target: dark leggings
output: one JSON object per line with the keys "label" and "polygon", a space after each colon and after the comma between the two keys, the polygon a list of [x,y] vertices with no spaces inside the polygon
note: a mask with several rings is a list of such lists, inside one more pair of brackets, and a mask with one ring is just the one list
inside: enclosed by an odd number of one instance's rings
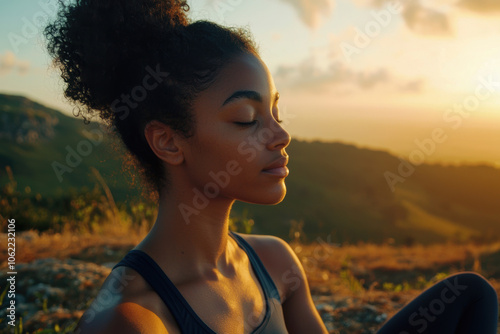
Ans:
{"label": "dark leggings", "polygon": [[438,334],[457,333],[492,334],[497,333],[498,311],[498,301],[496,292],[486,279],[480,275],[472,272],[464,272],[450,276],[430,287],[409,303],[385,323],[376,334],[406,334],[421,333]]}

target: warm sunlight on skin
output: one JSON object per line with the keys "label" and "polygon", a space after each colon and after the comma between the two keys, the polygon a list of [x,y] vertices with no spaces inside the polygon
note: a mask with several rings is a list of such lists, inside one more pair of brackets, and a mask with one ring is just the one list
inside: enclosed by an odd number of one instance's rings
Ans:
{"label": "warm sunlight on skin", "polygon": [[[225,218],[235,200],[264,204],[275,204],[281,202],[286,193],[285,180],[289,170],[285,166],[288,156],[285,150],[290,142],[290,136],[279,123],[276,89],[264,63],[257,57],[247,54],[236,57],[221,70],[216,81],[207,89],[201,92],[193,102],[193,109],[195,124],[192,137],[186,138],[174,135],[168,127],[162,124],[153,125],[145,130],[146,137],[151,148],[160,159],[171,180],[160,196],[160,210],[158,218],[148,239],[154,244],[162,245],[173,236],[177,236],[167,244],[182,244],[182,239],[196,238],[199,233],[200,239],[209,244],[210,226],[217,225],[217,229],[224,228],[214,222],[213,217]],[[206,205],[197,205],[196,198],[202,196],[193,189],[198,190],[205,198]],[[185,240],[184,245],[192,243]]]}
{"label": "warm sunlight on skin", "polygon": [[[189,150],[186,156],[186,165],[188,169],[201,168],[200,175],[205,177],[198,180],[200,186],[211,182],[210,177],[205,171],[223,171],[232,160],[241,170],[241,175],[232,179],[228,186],[222,189],[224,196],[237,198],[246,202],[266,204],[278,203],[284,198],[285,192],[284,178],[280,179],[268,172],[261,172],[264,168],[287,154],[283,151],[290,141],[290,136],[280,125],[278,102],[279,96],[270,73],[264,63],[254,56],[244,55],[233,61],[224,68],[220,75],[228,79],[218,81],[200,95],[194,105],[194,110],[200,111],[196,116],[198,127],[192,142],[194,150]],[[289,171],[282,169],[287,172],[281,176],[287,176]]]}

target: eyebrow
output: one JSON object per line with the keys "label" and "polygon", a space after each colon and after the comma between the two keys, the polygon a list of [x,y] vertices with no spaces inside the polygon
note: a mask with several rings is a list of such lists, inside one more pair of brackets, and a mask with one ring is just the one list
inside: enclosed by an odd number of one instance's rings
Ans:
{"label": "eyebrow", "polygon": [[[233,100],[242,99],[246,98],[254,101],[262,103],[263,99],[261,94],[255,91],[245,90],[241,90],[243,91],[237,91],[233,93],[230,97],[226,99],[222,105],[223,106],[233,101]],[[274,99],[273,103],[277,101],[278,100],[280,96],[279,92],[275,92]]]}

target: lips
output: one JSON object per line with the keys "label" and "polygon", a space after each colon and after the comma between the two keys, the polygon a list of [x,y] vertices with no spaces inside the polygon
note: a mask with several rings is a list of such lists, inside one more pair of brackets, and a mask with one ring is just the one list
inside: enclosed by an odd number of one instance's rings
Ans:
{"label": "lips", "polygon": [[288,168],[286,166],[288,163],[288,156],[284,156],[286,157],[281,157],[276,160],[272,163],[263,169],[263,172],[267,174],[274,175],[280,177],[284,177],[288,176],[289,172]]}

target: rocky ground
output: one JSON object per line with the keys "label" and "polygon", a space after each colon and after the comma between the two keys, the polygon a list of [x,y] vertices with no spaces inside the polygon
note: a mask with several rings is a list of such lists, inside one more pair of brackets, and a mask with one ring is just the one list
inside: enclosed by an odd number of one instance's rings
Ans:
{"label": "rocky ground", "polygon": [[[28,261],[16,264],[16,308],[17,318],[22,317],[23,333],[41,332],[46,333],[69,333],[96,295],[102,283],[114,265],[134,244],[111,245],[89,245],[75,252],[55,252],[50,257],[36,258],[36,254],[30,254]],[[336,278],[329,279],[331,273],[318,270],[316,274],[311,276],[311,290],[315,304],[330,333],[375,333],[382,323],[390,317],[407,302],[419,294],[419,290],[385,291],[374,289],[359,289],[356,285],[358,281],[353,277],[347,279],[343,277],[342,282],[351,284],[348,290],[340,290],[335,288],[339,283]],[[8,299],[5,295],[0,311],[0,333],[14,333],[13,329],[6,324],[6,310]],[[0,290],[4,291],[7,280],[5,261],[2,263],[0,275]],[[318,275],[324,279],[317,279]],[[44,256],[51,253],[47,251]]]}

